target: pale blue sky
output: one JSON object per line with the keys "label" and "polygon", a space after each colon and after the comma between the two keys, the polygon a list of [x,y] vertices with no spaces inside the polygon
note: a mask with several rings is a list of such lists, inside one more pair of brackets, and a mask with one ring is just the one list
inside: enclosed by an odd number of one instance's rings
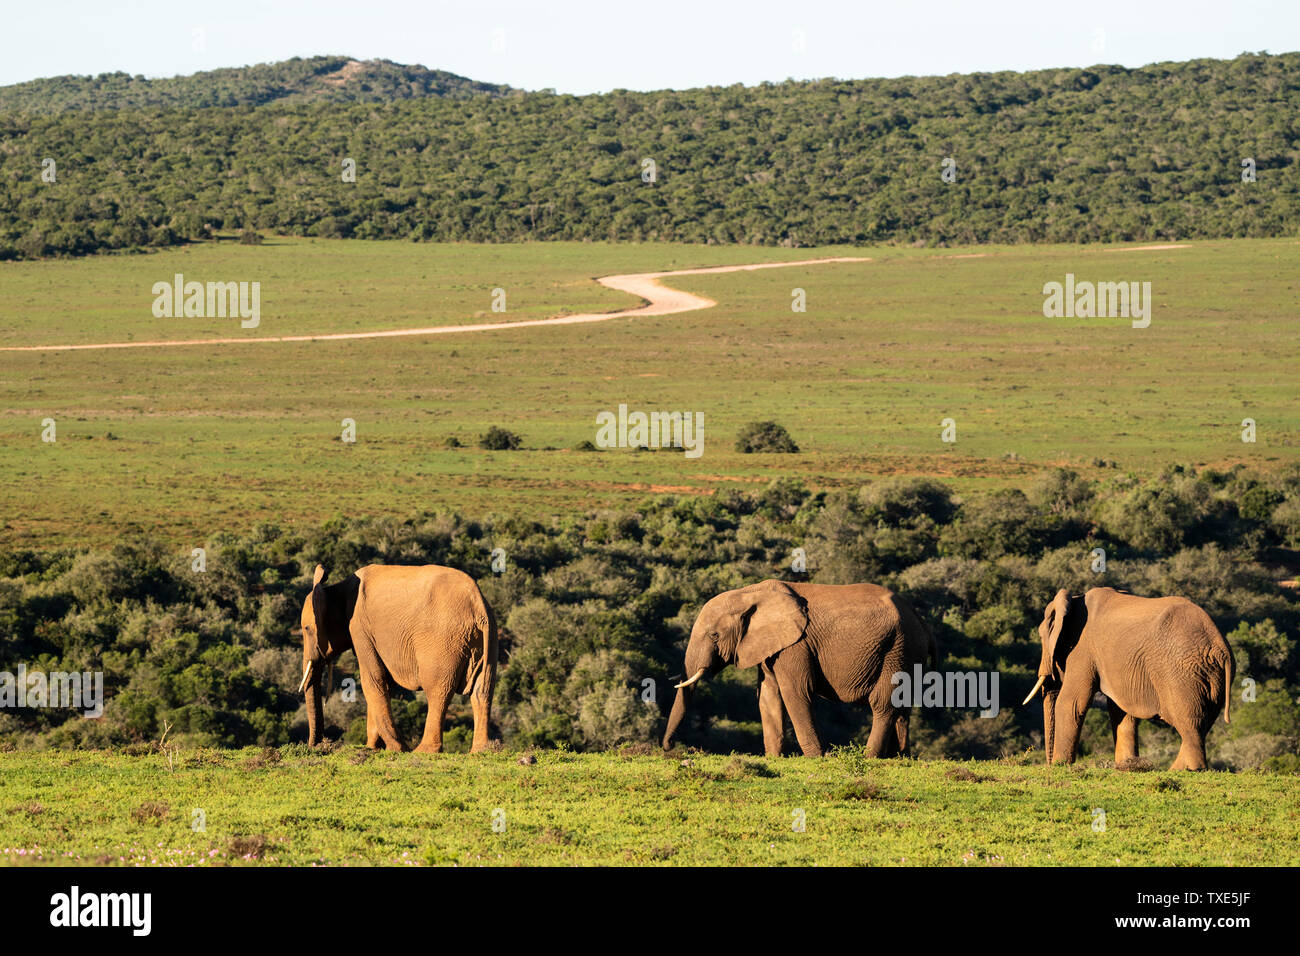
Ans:
{"label": "pale blue sky", "polygon": [[1229,58],[1245,51],[1289,52],[1300,49],[1300,0],[988,0],[817,2],[638,0],[496,2],[471,0],[313,0],[309,2],[148,0],[6,0],[0,19],[0,85],[65,73],[92,74],[114,70],[159,77],[323,53],[414,63],[517,87],[583,93],[620,88],[644,90],[832,76],[851,78],[1007,70],[1117,63],[1128,66],[1204,57]]}

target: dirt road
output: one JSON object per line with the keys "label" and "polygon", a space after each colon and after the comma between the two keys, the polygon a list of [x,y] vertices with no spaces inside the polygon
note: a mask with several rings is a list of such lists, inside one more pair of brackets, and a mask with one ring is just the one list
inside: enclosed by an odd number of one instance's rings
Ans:
{"label": "dirt road", "polygon": [[723,266],[600,277],[596,281],[609,288],[640,297],[647,304],[614,312],[567,315],[544,319],[361,332],[311,335],[227,337],[183,340],[134,341],[86,344],[19,346],[0,347],[0,352],[63,351],[282,343],[473,333],[542,326],[594,323],[620,318],[668,315],[713,307],[717,303],[713,300],[662,285],[658,280],[677,276],[732,272],[834,263],[872,261],[864,257],[834,257],[807,260]]}

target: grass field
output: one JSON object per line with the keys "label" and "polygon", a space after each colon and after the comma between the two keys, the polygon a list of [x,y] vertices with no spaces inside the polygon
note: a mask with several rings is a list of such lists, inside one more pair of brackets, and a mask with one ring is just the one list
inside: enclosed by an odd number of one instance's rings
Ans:
{"label": "grass field", "polygon": [[[0,785],[0,864],[91,863],[118,865],[334,864],[419,865],[691,865],[1300,865],[1300,815],[1291,778],[1258,774],[1122,773],[1084,766],[1045,768],[1036,753],[1001,762],[869,761],[852,749],[822,759],[684,755],[538,752],[532,765],[520,765],[518,753],[432,756],[367,752],[354,746],[315,752],[297,744],[277,750],[187,751],[142,754],[23,752],[6,754]],[[793,829],[802,809],[804,832]]]}
{"label": "grass field", "polygon": [[[712,310],[597,324],[404,339],[0,355],[0,546],[94,545],[140,529],[185,549],[221,528],[321,520],[343,512],[404,515],[440,505],[471,514],[512,512],[535,516],[628,503],[660,490],[704,494],[790,475],[822,488],[898,472],[943,477],[962,487],[1016,484],[1044,467],[1067,463],[1093,475],[1150,471],[1170,462],[1273,467],[1300,455],[1300,405],[1295,400],[1300,242],[1285,239],[1200,242],[1181,249],[1123,252],[1107,247],[982,247],[978,250],[808,249],[577,243],[478,246],[277,239],[259,248],[223,243],[148,255],[0,264],[0,345],[372,330],[620,309],[633,303],[590,280],[604,274],[834,255],[871,255],[875,262],[684,277],[670,284],[718,300]],[[703,457],[574,449],[595,437],[595,415],[622,403],[634,409],[698,411],[706,418]],[[178,272],[195,279],[262,281],[262,326],[244,332],[236,319],[153,319],[151,285]],[[1134,330],[1127,319],[1044,319],[1042,286],[1070,273],[1084,281],[1151,281],[1154,301],[1151,327]],[[788,426],[802,455],[740,455],[732,447],[740,425],[767,418]],[[491,424],[519,432],[527,450],[488,453],[474,443]],[[507,290],[507,315],[489,312],[494,287]],[[1244,417],[1258,421],[1258,443],[1239,440]],[[338,441],[344,417],[356,420],[356,444]],[[957,421],[957,444],[940,441],[940,422]],[[790,311],[795,287],[807,290],[807,313]],[[58,442],[41,442],[42,421],[56,419]]]}

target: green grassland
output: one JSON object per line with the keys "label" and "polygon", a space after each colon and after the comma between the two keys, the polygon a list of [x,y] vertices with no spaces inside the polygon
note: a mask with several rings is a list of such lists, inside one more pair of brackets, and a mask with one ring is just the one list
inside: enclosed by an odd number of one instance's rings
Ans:
{"label": "green grassland", "polygon": [[[604,274],[837,255],[870,255],[871,262],[684,277],[669,283],[719,301],[708,311],[589,324],[417,338],[80,352],[0,352],[0,546],[100,545],[138,529],[185,547],[219,528],[248,528],[257,521],[312,522],[340,513],[405,514],[442,505],[467,513],[547,514],[627,504],[659,491],[707,494],[793,475],[820,489],[893,473],[939,476],[961,488],[1023,484],[1041,469],[1066,464],[1092,475],[1151,471],[1171,462],[1268,468],[1295,461],[1300,450],[1300,407],[1295,400],[1300,243],[1292,239],[1204,241],[1179,249],[1131,252],[1103,246],[980,247],[976,249],[783,249],[652,244],[550,243],[475,246],[277,238],[260,247],[204,244],[148,255],[0,264],[0,345],[376,330],[619,309],[635,303],[590,281]],[[634,409],[700,411],[706,419],[704,456],[576,448],[595,437],[595,415],[622,403]],[[262,281],[262,326],[242,331],[237,320],[154,319],[150,287],[177,272],[193,279]],[[1083,281],[1151,281],[1155,306],[1150,328],[1132,329],[1128,320],[1043,318],[1043,285],[1070,272]],[[741,455],[732,446],[740,425],[767,418],[783,423],[801,447],[800,455]],[[491,453],[475,446],[491,424],[522,434],[525,450]],[[1245,416],[1260,423],[1256,445],[1239,440]],[[489,311],[494,287],[507,290],[507,314]],[[940,421],[957,421],[957,444],[940,442]],[[58,442],[39,441],[46,416],[58,421]],[[343,418],[356,421],[356,444],[338,441]],[[790,311],[795,287],[807,290],[807,312]]]}
{"label": "green grassland", "polygon": [[[1031,754],[992,763],[868,761],[859,750],[841,750],[823,759],[543,751],[527,766],[513,753],[423,755],[373,753],[354,747],[314,751],[297,744],[275,750],[148,752],[133,756],[103,752],[25,752],[5,754],[6,773],[0,779],[0,862],[12,864],[234,865],[691,865],[1295,865],[1300,863],[1300,815],[1290,778],[1253,773],[1219,774],[1120,773],[1091,766],[1045,768]],[[804,832],[794,831],[796,810],[803,810]],[[202,811],[203,831],[195,831],[196,810]],[[494,811],[505,827],[493,832]]]}

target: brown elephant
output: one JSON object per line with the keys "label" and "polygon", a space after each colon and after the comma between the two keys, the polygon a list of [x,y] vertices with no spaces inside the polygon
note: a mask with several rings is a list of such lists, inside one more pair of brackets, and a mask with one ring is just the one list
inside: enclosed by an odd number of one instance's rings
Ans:
{"label": "brown elephant", "polygon": [[326,570],[318,564],[301,613],[304,671],[300,689],[306,696],[310,745],[323,739],[322,674],[346,649],[355,652],[367,710],[367,746],[405,751],[392,721],[388,691],[394,685],[427,693],[428,713],[418,752],[440,752],[442,745],[442,722],[452,693],[469,694],[474,712],[473,752],[487,748],[492,695],[498,659],[498,639],[494,618],[475,581],[463,572],[448,567],[369,565],[333,585],[325,586]]}
{"label": "brown elephant", "polygon": [[1109,700],[1116,763],[1138,756],[1137,722],[1141,719],[1158,720],[1175,728],[1183,742],[1171,769],[1201,770],[1206,768],[1205,738],[1222,708],[1225,724],[1229,719],[1228,699],[1233,683],[1233,655],[1226,641],[1204,610],[1183,597],[1147,598],[1106,587],[1089,589],[1081,598],[1059,589],[1038,629],[1043,644],[1037,683],[1024,702],[1043,689],[1044,743],[1048,763],[1073,763],[1087,705],[1099,689]]}
{"label": "brown elephant", "polygon": [[767,756],[780,756],[787,714],[805,756],[820,756],[824,750],[812,716],[813,695],[849,703],[868,702],[874,718],[867,748],[868,756],[906,754],[910,710],[892,704],[893,674],[912,671],[913,665],[938,658],[934,639],[909,604],[891,591],[873,584],[825,585],[772,580],[719,594],[707,602],[697,616],[685,654],[685,680],[679,684],[662,743],[669,750],[685,716],[695,682],[729,664],[759,668],[759,707]]}

